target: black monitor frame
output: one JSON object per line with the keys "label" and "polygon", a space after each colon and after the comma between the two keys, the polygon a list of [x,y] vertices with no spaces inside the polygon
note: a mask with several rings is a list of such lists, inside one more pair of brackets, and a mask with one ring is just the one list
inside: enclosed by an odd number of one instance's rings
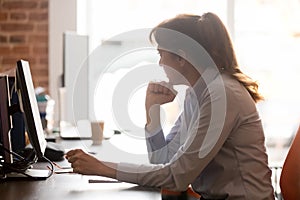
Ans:
{"label": "black monitor frame", "polygon": [[13,158],[11,153],[9,152],[12,150],[11,145],[10,132],[12,124],[10,112],[9,113],[10,105],[10,96],[9,91],[8,76],[3,76],[1,77],[0,78],[0,126],[0,134],[1,144],[3,148],[0,148],[2,153],[3,158],[3,162],[9,164],[13,163]]}
{"label": "black monitor frame", "polygon": [[38,158],[44,157],[44,155],[47,143],[45,137],[44,132],[41,121],[34,89],[31,73],[30,69],[29,62],[24,60],[17,61],[16,76],[16,86],[19,99],[20,107],[21,111],[22,111],[24,116],[27,133],[32,146],[35,151]]}

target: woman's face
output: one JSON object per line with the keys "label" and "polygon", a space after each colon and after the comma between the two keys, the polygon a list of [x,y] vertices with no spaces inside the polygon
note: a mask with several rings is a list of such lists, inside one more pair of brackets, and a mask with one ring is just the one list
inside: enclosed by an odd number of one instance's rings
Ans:
{"label": "woman's face", "polygon": [[162,66],[169,80],[169,83],[175,85],[182,84],[184,79],[183,73],[184,68],[181,66],[180,65],[179,59],[180,57],[176,55],[165,50],[159,49],[158,50],[160,56],[159,65]]}

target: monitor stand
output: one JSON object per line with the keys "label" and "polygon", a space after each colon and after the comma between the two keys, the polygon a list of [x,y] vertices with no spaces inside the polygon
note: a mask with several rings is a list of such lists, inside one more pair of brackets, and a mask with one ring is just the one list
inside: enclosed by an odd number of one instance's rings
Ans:
{"label": "monitor stand", "polygon": [[12,172],[6,173],[6,175],[5,179],[25,179],[40,180],[44,180],[48,178],[50,176],[51,172],[50,170],[38,169],[28,169],[23,172]]}

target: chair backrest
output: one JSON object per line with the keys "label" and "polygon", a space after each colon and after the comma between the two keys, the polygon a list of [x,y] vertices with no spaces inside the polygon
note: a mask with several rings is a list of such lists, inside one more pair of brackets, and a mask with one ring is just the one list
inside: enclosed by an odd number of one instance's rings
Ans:
{"label": "chair backrest", "polygon": [[282,170],[280,178],[280,186],[282,195],[284,199],[285,200],[293,200],[300,199],[300,125],[298,129],[298,130],[287,154]]}

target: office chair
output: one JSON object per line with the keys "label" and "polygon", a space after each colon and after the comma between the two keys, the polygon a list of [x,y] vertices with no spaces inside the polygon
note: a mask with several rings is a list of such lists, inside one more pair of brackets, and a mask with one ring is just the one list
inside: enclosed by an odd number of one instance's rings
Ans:
{"label": "office chair", "polygon": [[300,125],[291,145],[283,165],[280,177],[280,183],[281,193],[284,200],[293,200],[300,199]]}

